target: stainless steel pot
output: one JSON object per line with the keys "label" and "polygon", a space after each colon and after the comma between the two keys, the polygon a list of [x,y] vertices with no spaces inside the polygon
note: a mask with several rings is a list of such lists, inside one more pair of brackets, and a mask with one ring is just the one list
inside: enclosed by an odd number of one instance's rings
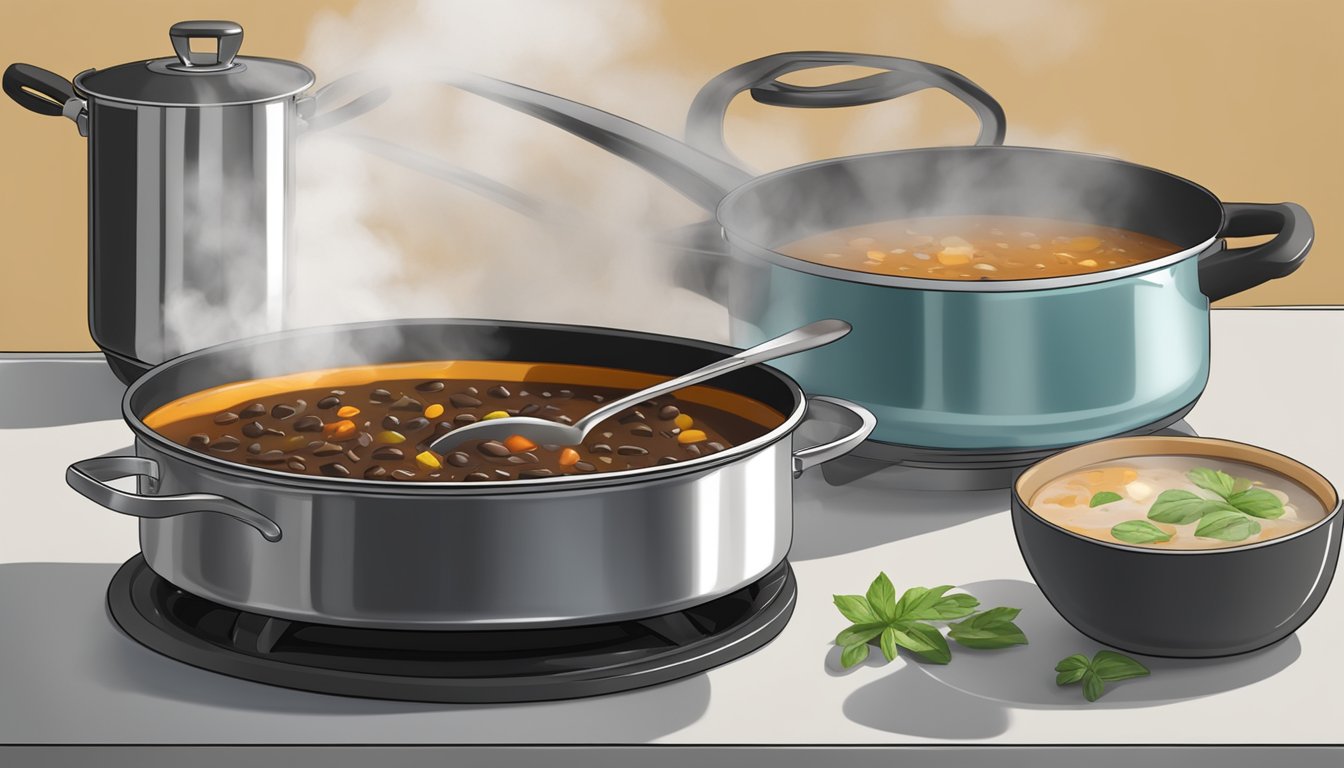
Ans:
{"label": "stainless steel pot", "polygon": [[[819,161],[751,178],[723,147],[721,119],[731,99],[745,89],[762,102],[800,107],[861,104],[924,87],[944,87],[978,109],[982,143],[1002,139],[1002,112],[986,105],[987,95],[954,73],[918,62],[858,54],[806,52],[770,56],[729,70],[706,86],[693,104],[686,134],[702,151],[610,114],[515,85],[478,77],[446,76],[445,81],[557,125],[645,168],[715,213],[730,254],[720,260],[719,275],[703,278],[731,311],[733,343],[748,346],[818,316],[843,317],[855,330],[839,343],[780,362],[808,391],[844,396],[873,410],[880,422],[873,439],[947,457],[996,451],[1035,451],[1115,435],[1174,417],[1196,402],[1208,379],[1208,303],[1293,272],[1307,255],[1314,237],[1311,218],[1299,204],[1223,203],[1204,187],[1173,175],[1111,158],[1035,148],[992,146],[946,147],[886,152]],[[1077,276],[1011,281],[948,281],[867,274],[793,259],[777,250],[790,242],[835,229],[912,215],[1005,214],[1094,222],[1154,235],[1181,246],[1172,256],[1133,266]],[[887,68],[892,71],[829,86],[801,87],[776,80],[791,71],[840,64]],[[1228,249],[1224,237],[1275,236],[1263,245]]]}
{"label": "stainless steel pot", "polygon": [[[91,335],[124,382],[186,350],[284,326],[294,182],[293,140],[306,125],[333,124],[366,111],[386,96],[376,92],[318,117],[317,95],[301,95],[314,84],[313,72],[297,62],[240,55],[243,27],[228,21],[186,21],[172,25],[169,35],[175,56],[80,72],[72,83],[57,74],[24,63],[11,64],[3,74],[3,90],[20,105],[39,114],[69,117],[89,140],[89,324]],[[191,39],[213,39],[215,51],[191,52]]]}
{"label": "stainless steel pot", "polygon": [[[174,444],[146,427],[141,418],[172,399],[228,382],[337,366],[410,360],[483,359],[478,350],[505,350],[487,358],[606,366],[673,376],[737,351],[711,344],[638,333],[572,326],[463,320],[409,320],[300,330],[237,341],[184,355],[152,370],[129,387],[123,402],[124,417],[136,436],[136,456],[93,458],[70,466],[66,480],[81,494],[115,511],[139,517],[141,546],[150,567],[173,584],[202,598],[271,616],[328,624],[393,628],[440,629],[584,624],[660,614],[708,601],[759,579],[783,560],[791,543],[791,479],[809,467],[843,454],[864,440],[876,422],[864,409],[830,398],[805,399],[795,382],[771,368],[756,366],[721,377],[714,385],[754,399],[783,414],[780,426],[727,451],[672,465],[614,473],[474,484],[402,483],[300,476],[225,461]],[[797,448],[792,435],[814,408],[845,424],[842,436],[819,445]],[[106,481],[132,475],[141,478],[136,493],[115,489]]]}

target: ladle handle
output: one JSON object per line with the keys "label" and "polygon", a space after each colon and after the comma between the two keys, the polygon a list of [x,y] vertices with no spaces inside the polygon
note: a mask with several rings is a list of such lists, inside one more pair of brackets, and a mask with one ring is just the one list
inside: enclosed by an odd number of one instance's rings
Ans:
{"label": "ladle handle", "polygon": [[683,375],[641,390],[603,405],[575,423],[574,427],[585,432],[594,425],[628,407],[724,374],[734,370],[828,344],[848,334],[852,328],[847,322],[835,319],[823,319],[809,324]]}
{"label": "ladle handle", "polygon": [[[929,88],[945,90],[975,111],[980,123],[977,145],[995,145],[1003,143],[1006,131],[1003,108],[983,89],[957,72],[934,64],[903,58],[871,54],[817,51],[800,51],[774,54],[733,67],[709,81],[696,96],[688,113],[686,135],[688,143],[721,160],[743,168],[741,163],[727,147],[724,138],[724,121],[728,107],[737,95],[748,89],[759,103],[799,108],[827,108],[865,105],[895,98]],[[858,66],[884,69],[888,71],[841,82],[815,86],[796,85],[782,82],[778,78],[788,73],[831,66]]]}

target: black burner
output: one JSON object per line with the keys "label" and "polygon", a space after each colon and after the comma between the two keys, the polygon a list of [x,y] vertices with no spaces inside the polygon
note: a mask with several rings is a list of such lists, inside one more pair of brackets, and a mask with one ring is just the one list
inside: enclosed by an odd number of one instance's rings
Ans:
{"label": "black burner", "polygon": [[432,631],[365,629],[287,621],[222,606],[181,590],[154,573],[139,554],[121,567],[108,587],[108,604],[113,618],[131,637],[152,650],[199,668],[272,685],[331,694],[383,699],[453,703],[501,703],[576,698],[639,688],[689,676],[740,657],[766,644],[781,631],[793,611],[797,585],[787,562],[746,588],[684,611],[643,619],[581,627],[479,631]]}

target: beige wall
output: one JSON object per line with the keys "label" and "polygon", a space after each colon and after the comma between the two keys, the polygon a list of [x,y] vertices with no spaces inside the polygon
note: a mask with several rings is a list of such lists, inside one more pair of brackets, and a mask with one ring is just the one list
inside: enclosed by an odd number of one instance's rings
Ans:
{"label": "beige wall", "polygon": [[[1344,221],[1344,162],[1339,133],[1344,120],[1344,48],[1337,43],[1344,7],[1340,0],[1094,0],[1003,0],[966,11],[973,1],[823,2],[670,0],[657,4],[660,34],[628,60],[629,65],[677,72],[665,100],[672,105],[688,105],[697,83],[738,62],[779,50],[836,48],[932,60],[962,72],[995,95],[1008,112],[1010,141],[1104,152],[1196,179],[1226,200],[1299,201],[1313,213],[1319,238],[1313,256],[1296,275],[1226,300],[1227,305],[1344,304],[1344,261],[1337,252]],[[0,349],[90,349],[85,317],[86,199],[84,142],[67,121],[33,115],[5,100],[0,106],[0,132],[5,148],[0,197]],[[230,18],[247,29],[245,53],[302,59],[308,26],[317,12],[348,13],[354,0],[227,1],[139,0],[132,4],[68,0],[2,1],[6,32],[0,39],[0,64],[27,61],[70,76],[81,69],[167,54],[166,27],[181,18]],[[729,138],[754,167],[767,168],[820,156],[924,144],[966,142],[974,134],[963,112],[943,96],[921,94],[898,103],[832,113],[785,113],[739,102],[738,114],[779,125],[805,143],[787,150],[734,129]],[[561,88],[539,71],[531,85]],[[655,119],[636,108],[627,114],[636,120]],[[622,112],[618,98],[601,105]],[[664,118],[659,129],[678,130]]]}

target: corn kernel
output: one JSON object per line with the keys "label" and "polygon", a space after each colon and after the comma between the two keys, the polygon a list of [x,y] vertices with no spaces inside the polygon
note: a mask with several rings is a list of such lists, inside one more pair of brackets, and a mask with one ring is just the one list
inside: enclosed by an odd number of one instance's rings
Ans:
{"label": "corn kernel", "polygon": [[561,452],[559,458],[559,464],[562,466],[571,466],[577,463],[580,459],[580,454],[572,448],[565,447]]}
{"label": "corn kernel", "polygon": [[497,410],[488,413],[481,417],[484,420],[489,420],[509,417],[509,414],[505,411]]}
{"label": "corn kernel", "polygon": [[957,266],[969,263],[973,254],[973,250],[969,247],[949,247],[935,254],[938,262],[946,266]]}
{"label": "corn kernel", "polygon": [[353,421],[345,420],[341,420],[324,425],[324,432],[327,436],[340,439],[354,434],[357,428]]}
{"label": "corn kernel", "polygon": [[361,412],[359,408],[347,405],[338,409],[337,415],[342,418],[351,418],[357,415]]}
{"label": "corn kernel", "polygon": [[387,430],[378,433],[377,438],[380,442],[388,444],[398,444],[403,443],[406,439],[404,435],[395,431]]}
{"label": "corn kernel", "polygon": [[1096,260],[1088,258],[1090,259],[1084,259],[1076,263],[1080,266],[1087,267],[1094,267],[1098,266],[1098,262]]}
{"label": "corn kernel", "polygon": [[419,465],[427,469],[438,469],[442,467],[442,463],[436,455],[429,451],[424,451],[416,455],[416,460]]}
{"label": "corn kernel", "polygon": [[425,418],[433,419],[437,418],[444,413],[444,406],[436,403],[428,405],[424,411]]}
{"label": "corn kernel", "polygon": [[675,417],[674,422],[677,427],[683,430],[690,428],[694,422],[693,418],[686,414],[682,413]]}
{"label": "corn kernel", "polygon": [[504,440],[503,443],[512,453],[522,453],[533,450],[538,446],[522,435],[512,435]]}
{"label": "corn kernel", "polygon": [[680,444],[691,444],[705,441],[708,437],[702,430],[694,429],[683,431],[677,435],[677,439]]}

